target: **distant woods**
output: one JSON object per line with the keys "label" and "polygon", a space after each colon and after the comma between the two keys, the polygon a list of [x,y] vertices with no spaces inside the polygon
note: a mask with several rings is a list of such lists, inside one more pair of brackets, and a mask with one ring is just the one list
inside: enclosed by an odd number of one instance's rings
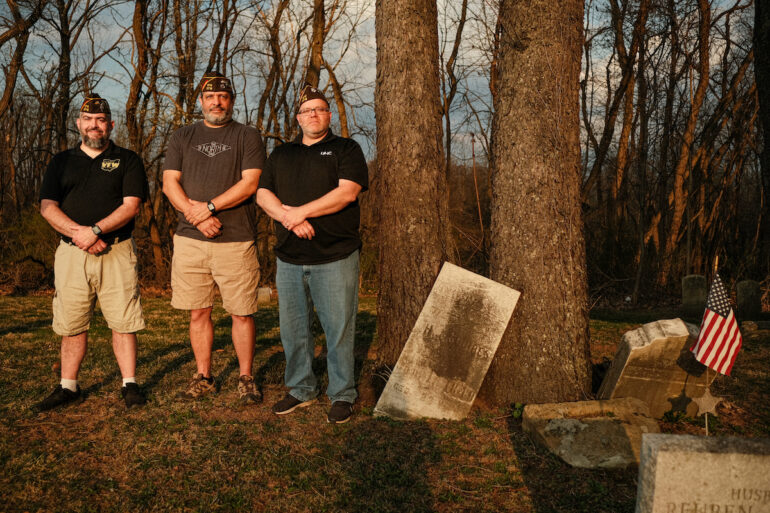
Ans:
{"label": "distant woods", "polygon": [[[196,86],[203,71],[217,68],[233,78],[237,88],[235,119],[259,127],[269,147],[296,136],[295,99],[305,81],[322,88],[332,104],[335,132],[357,138],[380,165],[372,168],[372,190],[364,195],[362,282],[369,289],[377,289],[378,240],[414,258],[415,269],[438,265],[400,245],[408,227],[446,229],[448,241],[430,241],[441,248],[429,256],[453,255],[459,264],[489,276],[494,209],[492,145],[517,145],[516,139],[491,137],[494,111],[525,124],[541,106],[520,106],[536,96],[501,87],[499,1],[475,0],[407,3],[428,11],[433,22],[416,33],[423,43],[390,50],[387,66],[404,79],[385,88],[375,70],[375,13],[382,33],[425,23],[419,16],[409,21],[388,3],[347,0],[215,0],[63,1],[6,0],[0,7],[0,57],[5,79],[0,90],[0,284],[18,290],[47,283],[56,237],[35,212],[41,177],[50,156],[78,141],[73,120],[84,92],[93,91],[110,98],[117,127],[112,138],[143,156],[152,194],[142,211],[137,230],[145,283],[166,284],[176,214],[161,193],[161,168],[166,141],[173,129],[198,119]],[[770,257],[770,169],[761,166],[768,94],[767,31],[754,31],[755,17],[768,27],[766,1],[588,0],[585,4],[579,82],[579,178],[570,192],[580,196],[590,302],[628,296],[632,303],[676,290],[682,274],[707,272],[717,255],[725,278],[767,280]],[[410,186],[385,170],[411,160],[422,165],[414,174],[434,180],[431,189],[410,188],[398,199],[392,194]],[[271,229],[268,217],[259,217],[260,256],[265,281],[272,280]],[[425,154],[403,156],[396,141],[419,129],[435,141]],[[549,110],[568,109],[552,84],[527,81],[527,87],[548,91]],[[521,53],[540,33],[516,34]],[[523,176],[514,191],[547,177]],[[554,215],[552,203],[543,201],[541,216]],[[381,222],[402,233],[377,234]],[[415,217],[413,201],[430,211]],[[397,294],[383,298],[393,304],[403,300]],[[517,101],[498,101],[501,91]],[[551,244],[554,233],[540,235]],[[542,66],[560,65],[555,58]]]}

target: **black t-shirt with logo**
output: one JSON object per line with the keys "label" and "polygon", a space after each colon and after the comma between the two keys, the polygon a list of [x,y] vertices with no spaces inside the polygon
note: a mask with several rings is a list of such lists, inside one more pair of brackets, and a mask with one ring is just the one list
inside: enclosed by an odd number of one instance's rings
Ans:
{"label": "black t-shirt with logo", "polygon": [[[359,145],[354,140],[336,136],[330,130],[321,141],[310,146],[302,145],[301,136],[274,149],[267,161],[258,186],[273,192],[285,205],[299,206],[319,198],[337,187],[340,179],[350,180],[362,186],[362,192],[368,188],[368,169],[364,155]],[[345,258],[362,246],[359,233],[360,215],[359,201],[355,200],[340,211],[308,220],[315,230],[315,236],[309,240],[300,238],[286,229],[279,223],[275,223],[277,242],[274,249],[277,256],[285,262],[301,265],[328,263]]]}
{"label": "black t-shirt with logo", "polygon": [[[142,160],[135,152],[118,146],[110,141],[109,146],[94,159],[80,149],[80,145],[55,155],[49,163],[42,182],[39,198],[57,201],[62,211],[71,219],[80,225],[91,226],[106,217],[123,204],[123,197],[137,197],[144,201],[147,196],[147,181]],[[133,217],[127,224],[109,233],[104,233],[101,238],[106,240],[116,237],[123,239],[130,237],[134,227]]]}
{"label": "black t-shirt with logo", "polygon": [[[227,190],[241,180],[243,169],[263,169],[265,152],[259,131],[234,121],[223,127],[211,128],[201,121],[176,130],[169,141],[163,169],[181,171],[180,183],[186,195],[193,200],[206,202]],[[215,213],[222,224],[222,234],[214,239],[208,239],[179,213],[176,234],[199,240],[215,242],[235,242],[252,241],[256,239],[256,211],[254,195],[237,206]]]}

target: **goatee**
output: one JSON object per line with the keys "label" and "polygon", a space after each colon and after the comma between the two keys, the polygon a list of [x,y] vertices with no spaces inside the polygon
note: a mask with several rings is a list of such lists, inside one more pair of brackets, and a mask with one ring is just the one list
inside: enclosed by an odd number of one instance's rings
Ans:
{"label": "goatee", "polygon": [[109,140],[109,134],[105,134],[104,136],[97,138],[92,138],[85,135],[82,138],[83,143],[88,147],[95,149],[100,149],[104,147],[108,144]]}

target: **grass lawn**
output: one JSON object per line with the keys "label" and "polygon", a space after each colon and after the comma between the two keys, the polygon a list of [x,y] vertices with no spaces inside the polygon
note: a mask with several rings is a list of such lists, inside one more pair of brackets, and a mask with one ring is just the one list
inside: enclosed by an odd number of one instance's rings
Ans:
{"label": "grass lawn", "polygon": [[[376,310],[374,298],[362,298],[357,337],[357,378],[361,395],[351,422],[337,426],[325,423],[328,399],[279,419],[268,408],[283,396],[282,379],[284,364],[279,338],[277,307],[274,303],[258,311],[255,374],[265,394],[265,404],[243,408],[237,401],[238,364],[229,338],[229,319],[221,308],[215,308],[214,372],[220,393],[192,404],[176,397],[196,371],[187,333],[187,313],[172,310],[166,298],[143,299],[148,329],[140,334],[138,379],[150,398],[147,407],[127,411],[119,399],[120,377],[111,349],[109,330],[100,316],[95,317],[90,333],[90,346],[79,378],[86,400],[79,405],[36,415],[28,408],[49,393],[58,382],[59,340],[51,330],[50,297],[4,297],[0,304],[0,511],[216,511],[453,512],[457,511],[564,512],[633,512],[635,501],[637,471],[575,470],[535,445],[523,433],[514,409],[485,410],[474,408],[466,421],[397,421],[371,416],[377,391],[383,386],[374,372]],[[745,342],[730,378],[718,377],[711,390],[726,399],[711,425],[711,433],[749,437],[770,437],[770,369],[770,331],[744,333]],[[593,360],[612,357],[621,334],[661,315],[641,314],[602,314],[591,321]],[[703,434],[703,418],[661,424],[665,432]],[[323,337],[319,332],[316,364],[318,373],[324,373]]]}

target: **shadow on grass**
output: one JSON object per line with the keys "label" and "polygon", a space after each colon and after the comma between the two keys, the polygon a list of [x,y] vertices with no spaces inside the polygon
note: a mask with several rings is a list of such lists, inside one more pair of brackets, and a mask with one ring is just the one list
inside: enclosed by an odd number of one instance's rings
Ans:
{"label": "shadow on grass", "polygon": [[51,326],[52,318],[48,316],[48,318],[38,320],[18,325],[0,328],[0,336],[15,333],[21,334],[28,333],[41,328],[47,328]]}
{"label": "shadow on grass", "polygon": [[635,507],[637,476],[637,470],[599,469],[585,469],[572,467],[545,449],[536,445],[522,429],[520,420],[516,419],[511,414],[508,418],[509,436],[518,460],[518,466],[534,507],[533,513],[618,513],[633,512]]}
{"label": "shadow on grass", "polygon": [[339,492],[330,510],[342,512],[374,511],[379,512],[424,512],[433,511],[434,498],[428,480],[428,469],[440,461],[440,454],[429,426],[423,422],[399,422],[384,418],[375,418],[364,422],[356,423],[354,428],[339,434],[341,449],[333,448],[329,456],[339,462],[339,482],[336,486]]}

